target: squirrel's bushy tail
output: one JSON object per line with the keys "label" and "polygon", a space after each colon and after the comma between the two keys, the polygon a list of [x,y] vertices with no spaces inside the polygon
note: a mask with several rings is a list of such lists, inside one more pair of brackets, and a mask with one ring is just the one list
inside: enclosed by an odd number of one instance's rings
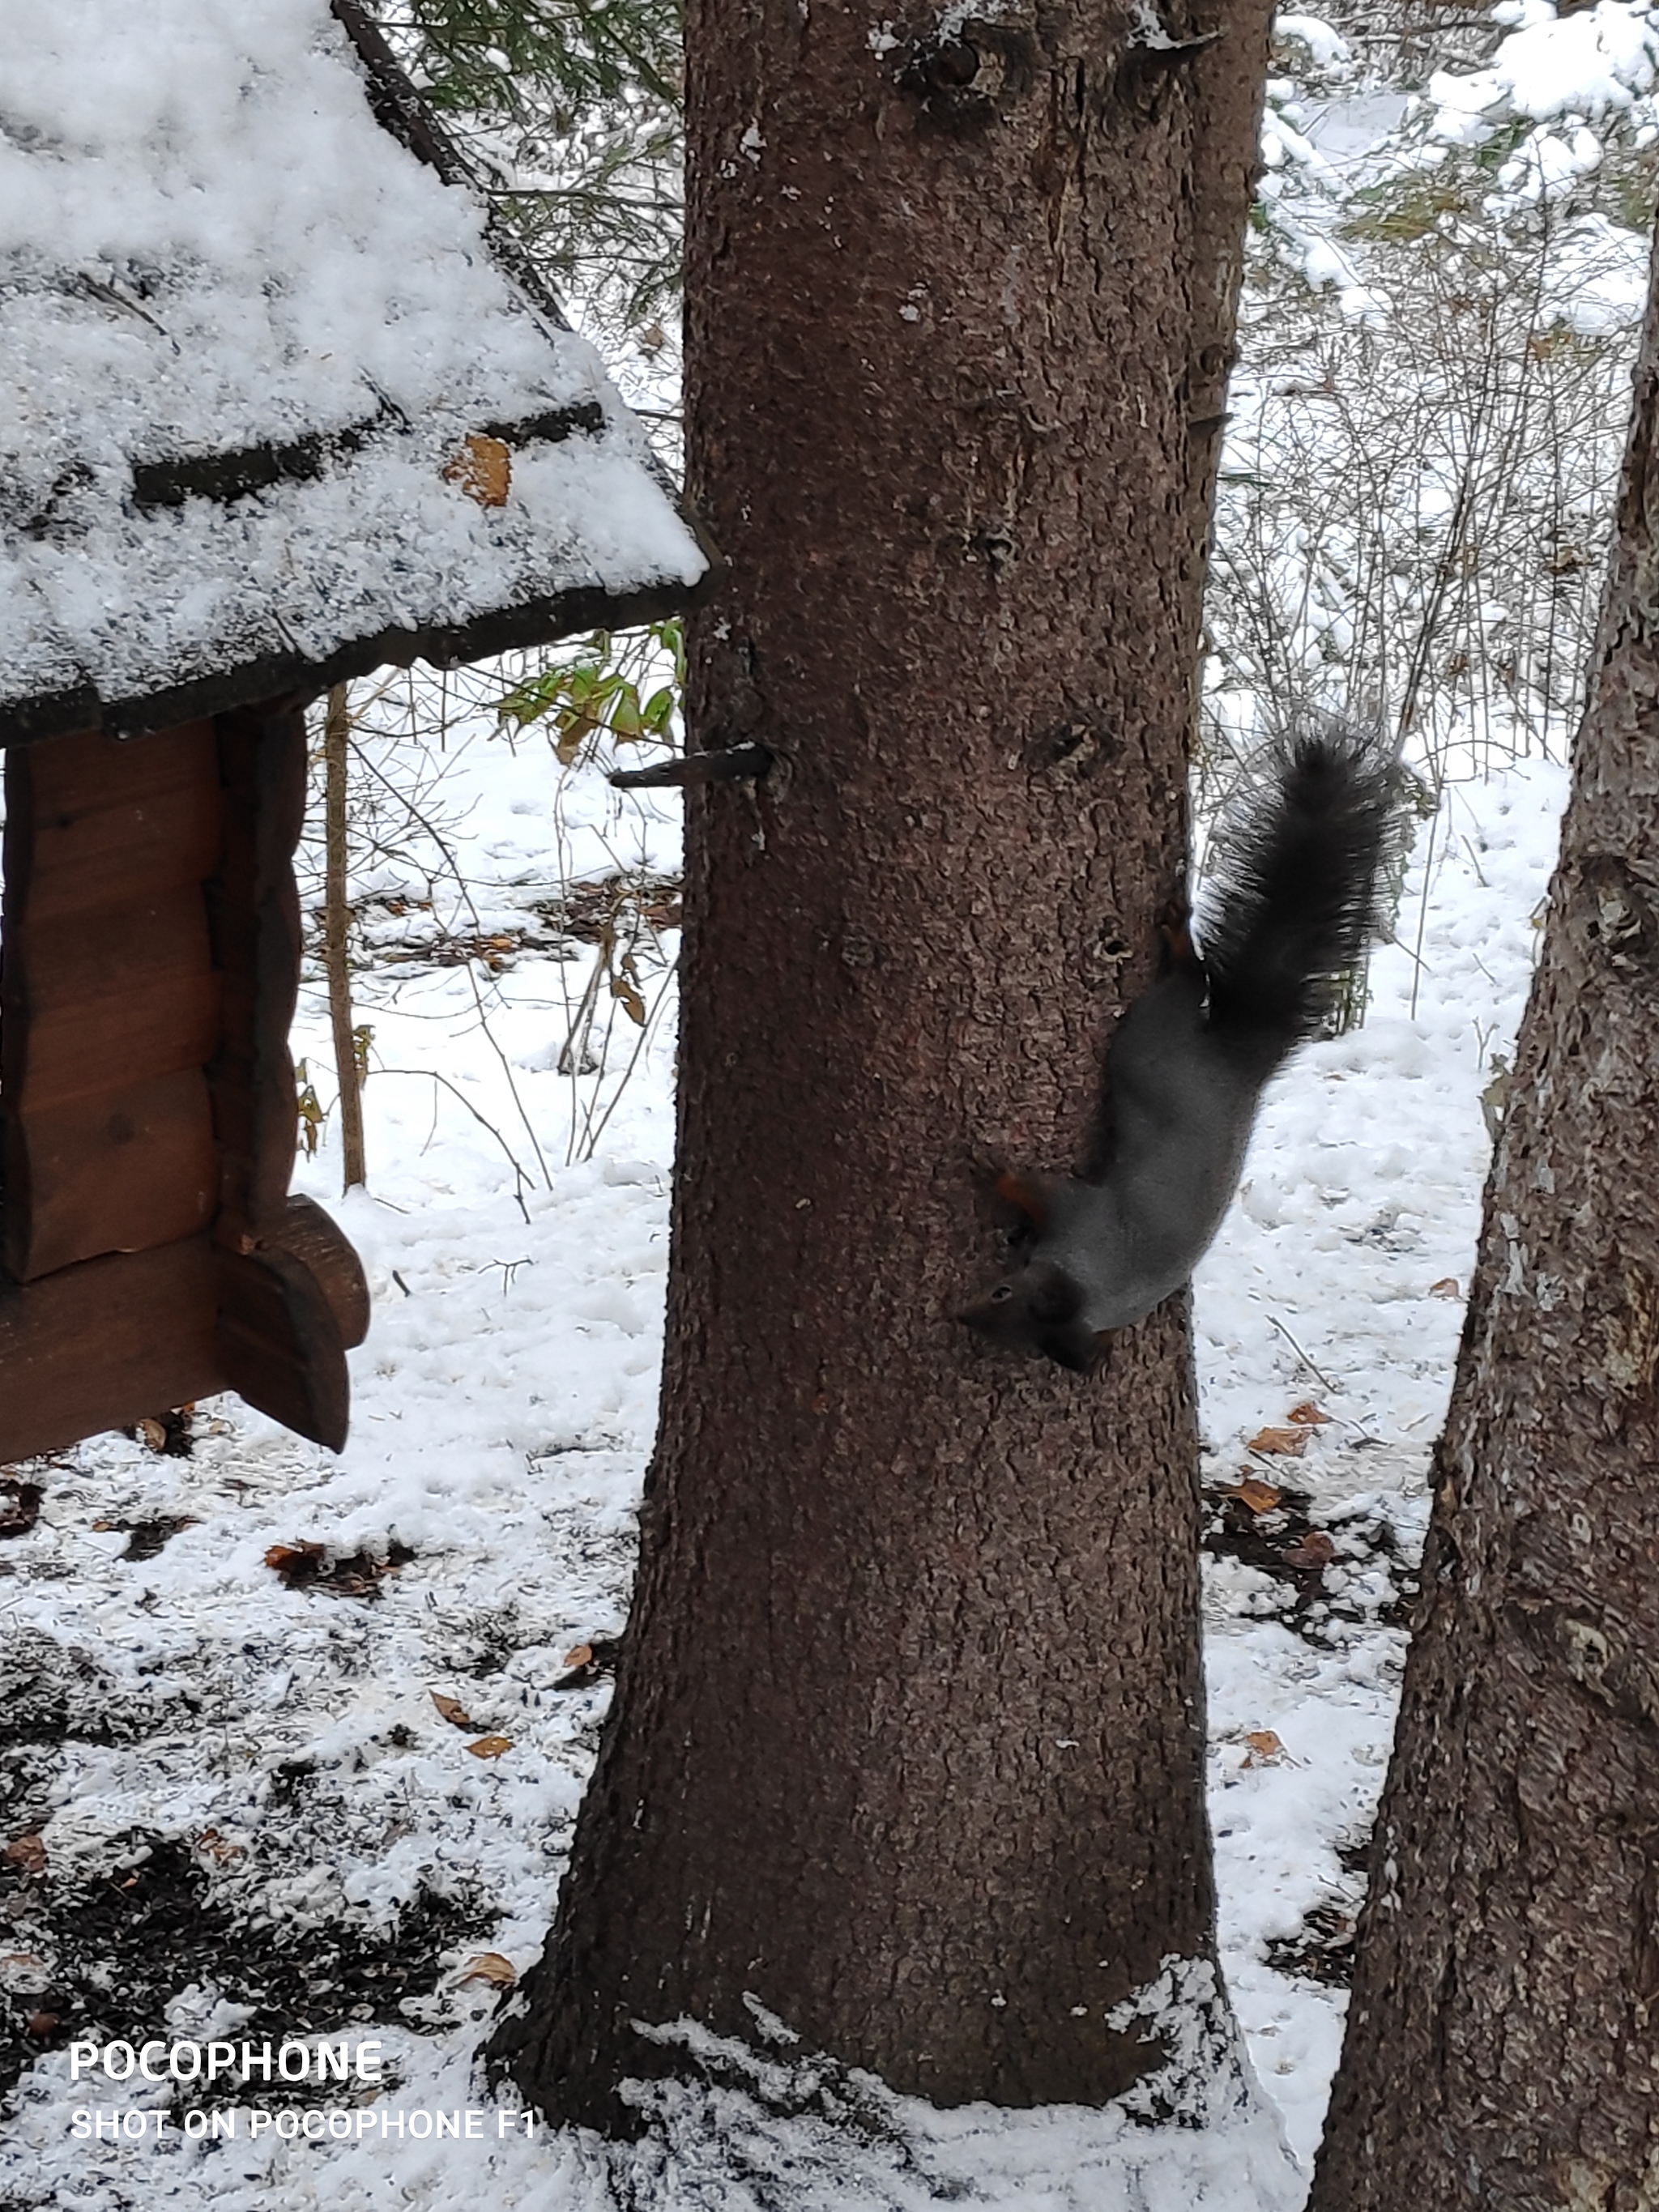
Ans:
{"label": "squirrel's bushy tail", "polygon": [[1268,745],[1252,764],[1249,794],[1217,836],[1196,927],[1209,982],[1209,1026],[1218,1040],[1268,1073],[1297,1043],[1316,1034],[1333,1004],[1340,979],[1359,963],[1369,939],[1385,925],[1379,901],[1385,873],[1403,853],[1406,830],[1397,749],[1380,733],[1331,718],[1304,721]]}

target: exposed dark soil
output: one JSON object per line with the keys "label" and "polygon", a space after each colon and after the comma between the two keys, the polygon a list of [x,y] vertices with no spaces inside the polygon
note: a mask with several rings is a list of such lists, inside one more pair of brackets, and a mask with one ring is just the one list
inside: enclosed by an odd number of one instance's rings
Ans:
{"label": "exposed dark soil", "polygon": [[[371,1932],[349,1921],[278,1925],[241,1923],[213,1899],[204,1859],[178,1838],[133,1838],[125,1856],[142,1860],[78,1887],[0,1863],[0,1928],[12,1956],[39,1955],[46,1971],[28,1994],[0,1994],[0,2090],[8,2090],[40,2053],[76,2039],[141,2042],[162,2032],[167,2002],[194,1983],[252,2012],[234,2032],[237,2043],[337,2033],[375,2019],[398,2018],[403,2001],[433,1991],[447,1954],[486,1929],[491,1915],[472,1901],[422,1892],[392,1929]],[[307,2084],[258,2081],[261,2103],[307,2100]],[[180,2082],[180,2107],[207,2100],[205,2086]]]}
{"label": "exposed dark soil", "polygon": [[1346,1987],[1352,1978],[1355,1929],[1358,1907],[1355,1901],[1332,1898],[1314,1905],[1304,1917],[1301,1929],[1292,1936],[1268,1940],[1262,1951],[1267,1963],[1279,1972],[1335,1987]]}
{"label": "exposed dark soil", "polygon": [[0,1538],[17,1537],[27,1534],[35,1526],[44,1493],[39,1485],[9,1477],[0,1480]]}
{"label": "exposed dark soil", "polygon": [[308,1539],[270,1547],[265,1554],[265,1562],[288,1589],[317,1589],[329,1595],[372,1600],[379,1596],[383,1578],[410,1563],[416,1556],[411,1547],[392,1541],[383,1555],[363,1551],[346,1554],[332,1552],[328,1546]]}
{"label": "exposed dark soil", "polygon": [[[1287,1487],[1280,1490],[1277,1506],[1260,1513],[1221,1487],[1206,1487],[1204,1548],[1212,1557],[1233,1559],[1274,1580],[1283,1595],[1273,1615],[1307,1642],[1323,1648],[1346,1639],[1346,1631],[1356,1626],[1407,1626],[1419,1587],[1418,1559],[1403,1546],[1392,1522],[1382,1515],[1313,1516],[1311,1493]],[[1352,1576],[1381,1569],[1393,1593],[1380,1605],[1330,1588],[1327,1571],[1335,1566]]]}

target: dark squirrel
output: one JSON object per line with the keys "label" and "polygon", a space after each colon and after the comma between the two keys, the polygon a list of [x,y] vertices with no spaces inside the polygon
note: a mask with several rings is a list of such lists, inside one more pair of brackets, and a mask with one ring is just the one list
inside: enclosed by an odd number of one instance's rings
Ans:
{"label": "dark squirrel", "polygon": [[1255,766],[1249,797],[1221,836],[1192,942],[1183,909],[1164,917],[1165,962],[1159,979],[1126,1010],[1112,1038],[1105,1068],[1109,1142],[1103,1174],[1092,1181],[1004,1174],[996,1188],[1026,1215],[1032,1234],[1024,1263],[958,1316],[992,1338],[1085,1372],[1101,1358],[1109,1333],[1137,1323],[1185,1281],[1217,1232],[1235,1190],[1262,1088],[1297,1044],[1316,1035],[1380,923],[1379,892],[1386,871],[1403,854],[1406,830],[1397,750],[1380,736],[1329,718],[1274,741]]}

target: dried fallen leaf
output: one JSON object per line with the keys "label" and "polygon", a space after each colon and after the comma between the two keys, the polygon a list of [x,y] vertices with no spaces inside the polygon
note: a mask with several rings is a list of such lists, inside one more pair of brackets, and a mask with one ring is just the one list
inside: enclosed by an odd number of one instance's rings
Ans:
{"label": "dried fallen leaf", "polygon": [[595,1638],[572,1648],[566,1655],[564,1664],[566,1670],[557,1677],[551,1686],[556,1691],[574,1691],[589,1688],[606,1675],[615,1672],[621,1650],[620,1640]]}
{"label": "dried fallen leaf", "polygon": [[1264,1427],[1247,1443],[1246,1449],[1267,1455],[1299,1455],[1306,1448],[1309,1432],[1305,1426],[1298,1427]]}
{"label": "dried fallen leaf", "polygon": [[243,1855],[246,1847],[221,1836],[216,1829],[210,1827],[202,1832],[196,1840],[196,1849],[220,1864],[225,1864]]}
{"label": "dried fallen leaf", "polygon": [[1241,1504],[1253,1515],[1265,1514],[1277,1509],[1284,1494],[1279,1488],[1248,1475],[1242,1482],[1225,1490],[1224,1494]]}
{"label": "dried fallen leaf", "polygon": [[1307,1426],[1328,1425],[1331,1418],[1324,1413],[1314,1401],[1310,1400],[1300,1402],[1291,1409],[1287,1416],[1288,1422]]}
{"label": "dried fallen leaf", "polygon": [[160,1516],[151,1521],[126,1524],[129,1539],[126,1549],[119,1555],[123,1561],[142,1561],[155,1556],[161,1551],[172,1536],[196,1524],[195,1516]]}
{"label": "dried fallen leaf", "polygon": [[485,1982],[496,1988],[512,1987],[516,1981],[516,1971],[509,1960],[498,1952],[490,1951],[477,1954],[467,1961],[456,1978],[460,1984],[476,1980]]}
{"label": "dried fallen leaf", "polygon": [[188,1458],[192,1453],[195,1407],[193,1402],[177,1408],[164,1409],[153,1415],[139,1417],[125,1432],[156,1455]]}
{"label": "dried fallen leaf", "polygon": [[1270,1729],[1245,1732],[1243,1741],[1249,1749],[1244,1765],[1252,1765],[1276,1763],[1285,1756],[1285,1747],[1275,1732]]}
{"label": "dried fallen leaf", "polygon": [[1442,1299],[1455,1300],[1461,1295],[1459,1283],[1455,1278],[1445,1278],[1438,1280],[1430,1286],[1427,1295]]}
{"label": "dried fallen leaf", "polygon": [[442,471],[445,480],[456,483],[465,494],[483,507],[501,507],[507,501],[511,478],[511,457],[509,449],[501,440],[481,434],[471,434],[465,440],[463,451],[447,462]]}
{"label": "dried fallen leaf", "polygon": [[407,1547],[392,1540],[383,1558],[365,1551],[330,1559],[328,1547],[313,1540],[302,1540],[292,1544],[274,1544],[265,1552],[264,1559],[289,1589],[317,1589],[332,1595],[372,1599],[379,1595],[381,1579],[411,1561],[416,1554]]}
{"label": "dried fallen leaf", "polygon": [[481,1759],[498,1759],[512,1747],[513,1740],[500,1735],[488,1735],[468,1745],[465,1749],[473,1756]]}
{"label": "dried fallen leaf", "polygon": [[626,976],[617,975],[612,976],[610,988],[612,997],[622,1004],[626,1012],[636,1025],[644,1027],[647,1016],[646,1004],[640,992]]}
{"label": "dried fallen leaf", "polygon": [[42,1838],[37,1832],[18,1837],[5,1845],[0,1856],[23,1873],[33,1875],[43,1873],[47,1866],[47,1856]]}
{"label": "dried fallen leaf", "polygon": [[293,1544],[274,1544],[268,1547],[264,1556],[265,1565],[275,1571],[290,1589],[313,1578],[326,1554],[326,1546],[313,1540],[304,1540]]}
{"label": "dried fallen leaf", "polygon": [[472,1730],[477,1725],[469,1716],[459,1700],[445,1693],[429,1692],[432,1701],[441,1716],[447,1721],[464,1730]]}
{"label": "dried fallen leaf", "polygon": [[1280,1555],[1285,1563],[1296,1567],[1321,1568],[1331,1563],[1336,1556],[1335,1547],[1329,1535],[1319,1530],[1311,1530],[1298,1543],[1286,1548]]}

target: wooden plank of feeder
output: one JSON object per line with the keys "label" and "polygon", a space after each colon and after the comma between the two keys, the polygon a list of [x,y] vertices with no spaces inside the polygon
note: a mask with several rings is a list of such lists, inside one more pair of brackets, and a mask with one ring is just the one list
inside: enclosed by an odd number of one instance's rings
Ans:
{"label": "wooden plank of feeder", "polygon": [[24,1073],[18,1091],[20,1111],[121,1088],[190,1068],[200,1069],[213,1055],[220,1040],[220,980],[209,966],[159,967],[124,992],[38,994],[27,989],[27,1025],[21,1053]]}
{"label": "wooden plank of feeder", "polygon": [[217,1353],[230,1385],[248,1402],[303,1436],[337,1451],[346,1441],[349,1401],[348,1373],[341,1334],[328,1300],[308,1267],[281,1249],[269,1245],[246,1256],[219,1248]]}
{"label": "wooden plank of feeder", "polygon": [[219,868],[224,813],[213,726],[200,721],[128,744],[89,731],[15,750],[7,755],[3,937],[7,952],[0,985],[0,1136],[6,1175],[0,1258],[13,1278],[30,1281],[96,1255],[167,1245],[206,1226],[216,1197],[216,1163],[204,1066],[221,1033],[220,982],[213,961],[203,880]]}
{"label": "wooden plank of feeder", "polygon": [[221,1158],[220,1237],[234,1245],[275,1230],[284,1217],[297,1133],[297,1098],[288,1038],[297,997],[301,949],[301,913],[291,861],[304,820],[307,760],[304,719],[297,707],[278,702],[219,717],[220,763],[227,804],[223,867],[209,896],[214,939],[223,980],[222,1043],[209,1073]]}
{"label": "wooden plank of feeder", "polygon": [[200,881],[41,922],[33,912],[27,870],[15,901],[8,901],[11,944],[21,964],[15,993],[27,1019],[20,1046],[21,1077],[33,1104],[110,1087],[123,1076],[139,1080],[204,1064],[218,1046],[222,983],[213,963],[204,886]]}
{"label": "wooden plank of feeder", "polygon": [[6,1210],[27,1232],[8,1243],[9,1271],[20,1279],[38,1278],[101,1252],[144,1250],[204,1231],[211,1222],[217,1198],[218,1171],[207,1085],[199,1067],[18,1115],[13,1129]]}
{"label": "wooden plank of feeder", "polygon": [[320,1209],[291,1202],[288,1191],[297,1132],[296,1093],[288,1040],[297,993],[301,945],[301,913],[291,861],[304,820],[307,755],[303,716],[295,706],[278,702],[219,718],[221,775],[228,798],[224,866],[210,895],[214,936],[224,980],[222,1048],[209,1072],[222,1160],[216,1239],[220,1253],[219,1349],[232,1385],[247,1401],[300,1433],[337,1450],[344,1443],[349,1405],[345,1345],[361,1340],[368,1304],[355,1254]]}
{"label": "wooden plank of feeder", "polygon": [[[349,1394],[344,1349],[364,1334],[369,1302],[350,1244],[319,1207],[288,1194],[297,1115],[288,1033],[298,988],[301,924],[291,860],[303,819],[306,754],[302,715],[289,702],[224,715],[215,729],[195,726],[118,746],[94,733],[39,742],[9,762],[3,1024],[0,1030],[0,1110],[9,1171],[3,1208],[5,1264],[17,1281],[0,1283],[0,1455],[49,1449],[217,1389],[228,1388],[302,1434],[337,1449],[345,1439]],[[85,1259],[128,1243],[155,1248]]]}
{"label": "wooden plank of feeder", "polygon": [[92,732],[7,750],[8,793],[7,868],[11,875],[11,805],[27,809],[31,912],[40,922],[150,897],[164,888],[203,882],[218,868],[222,833],[222,807],[213,723],[203,720],[125,742]]}
{"label": "wooden plank of feeder", "polygon": [[290,1195],[287,1201],[284,1219],[270,1241],[307,1267],[323,1292],[347,1349],[364,1341],[370,1321],[370,1296],[361,1261],[348,1238],[323,1208],[304,1195]]}
{"label": "wooden plank of feeder", "polygon": [[228,1387],[216,1336],[218,1266],[210,1241],[204,1235],[151,1251],[91,1260],[29,1285],[0,1285],[0,1462],[64,1448],[90,1434],[122,1425]]}

